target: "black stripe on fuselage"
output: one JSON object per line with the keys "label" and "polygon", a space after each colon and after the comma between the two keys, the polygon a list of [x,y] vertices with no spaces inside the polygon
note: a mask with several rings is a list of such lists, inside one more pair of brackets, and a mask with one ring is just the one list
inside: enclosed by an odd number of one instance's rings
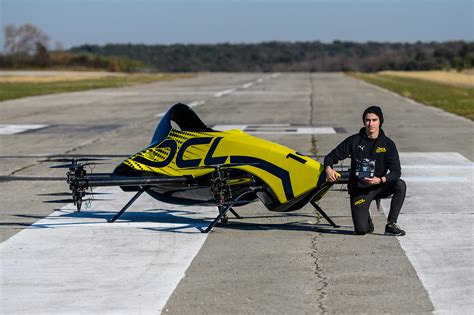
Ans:
{"label": "black stripe on fuselage", "polygon": [[261,159],[253,157],[245,156],[230,156],[230,163],[247,164],[251,164],[251,166],[256,167],[268,172],[277,177],[281,179],[286,198],[290,200],[294,198],[291,182],[290,176],[289,172],[271,163]]}
{"label": "black stripe on fuselage", "polygon": [[303,164],[305,164],[307,161],[306,160],[291,153],[290,153],[285,157],[287,158],[291,158]]}

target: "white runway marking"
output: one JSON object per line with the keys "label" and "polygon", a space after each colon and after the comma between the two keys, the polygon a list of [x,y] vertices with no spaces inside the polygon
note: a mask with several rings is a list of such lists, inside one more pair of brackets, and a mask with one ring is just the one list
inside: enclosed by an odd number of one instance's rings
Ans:
{"label": "white runway marking", "polygon": [[44,128],[50,126],[46,124],[0,124],[0,135],[9,135],[16,134],[30,130],[34,130]]}
{"label": "white runway marking", "polygon": [[199,100],[201,101],[194,101],[188,104],[189,107],[194,107],[202,105],[206,103],[204,100]]}
{"label": "white runway marking", "polygon": [[[201,100],[199,101],[195,101],[191,102],[188,104],[187,105],[192,108],[192,107],[196,107],[202,105],[206,103],[206,101]],[[167,112],[162,112],[157,114],[156,113],[155,117],[161,117],[165,115],[166,113]]]}
{"label": "white runway marking", "polygon": [[242,90],[234,92],[234,95],[243,96],[280,96],[284,97],[301,96],[307,96],[309,92],[305,91],[294,91],[284,92],[280,91],[262,90],[252,90],[254,91],[247,90],[243,91]]}
{"label": "white runway marking", "polygon": [[[454,182],[461,183],[467,183],[471,181],[467,178],[462,176],[432,176],[426,175],[428,176],[403,176],[403,180],[410,182],[434,183],[436,182],[441,183],[456,183]],[[435,169],[432,170],[435,171]]]}
{"label": "white runway marking", "polygon": [[[435,313],[452,314],[472,313],[474,309],[474,261],[473,246],[474,242],[473,233],[474,222],[473,218],[474,176],[474,163],[457,153],[401,153],[402,177],[407,183],[407,196],[398,221],[401,227],[406,230],[407,235],[399,238],[400,243],[417,272],[430,297],[435,309]],[[384,199],[382,203],[384,211],[388,215],[390,200]]]}
{"label": "white runway marking", "polygon": [[474,165],[438,165],[428,164],[426,165],[404,165],[403,168],[406,169],[428,169],[432,170],[441,169],[447,170],[460,169],[466,169],[466,170],[470,169],[474,169]]}
{"label": "white runway marking", "polygon": [[207,237],[196,228],[206,226],[210,222],[203,220],[217,215],[217,209],[210,207],[187,207],[164,204],[144,194],[130,208],[118,222],[109,224],[104,221],[124,205],[132,195],[115,188],[106,190],[114,193],[110,198],[117,198],[113,201],[92,203],[92,209],[84,209],[79,215],[72,210],[72,205],[65,207],[15,235],[0,245],[1,268],[0,287],[0,314],[23,314],[27,313],[44,314],[58,313],[91,314],[159,314],[163,307]]}
{"label": "white runway marking", "polygon": [[238,129],[250,134],[295,134],[299,135],[304,134],[334,134],[337,132],[331,127],[309,127],[293,126],[289,124],[261,124],[257,125],[216,125],[211,128],[217,130],[223,131],[227,130]]}
{"label": "white runway marking", "polygon": [[83,93],[87,93],[88,95],[101,96],[120,97],[131,96],[129,97],[138,96],[168,96],[172,97],[191,96],[211,96],[217,92],[214,90],[178,90],[174,91],[153,91],[155,92],[143,91],[136,92],[134,91],[92,91],[80,92]]}
{"label": "white runway marking", "polygon": [[[152,95],[177,95],[175,96],[183,95],[212,94],[214,98],[219,98],[232,93],[246,93],[244,92],[238,91],[238,88],[231,88],[233,89],[228,89],[217,92],[199,91],[188,91],[166,92],[153,92]],[[240,86],[240,88],[246,89],[252,86],[257,83],[263,82],[264,79],[270,79],[279,77],[280,75],[278,72],[269,76],[257,79],[256,81],[246,83]],[[198,101],[194,101],[188,104],[190,107],[194,107],[202,105],[207,102],[204,100],[200,100]],[[139,92],[123,92],[123,96],[127,95],[129,96],[135,94]],[[155,115],[155,117],[160,117],[164,116],[167,112],[163,112]],[[246,92],[251,94],[258,93],[258,91]],[[264,94],[270,94],[274,92],[269,92],[263,91]],[[284,95],[288,96],[288,93],[283,93]],[[277,92],[276,94],[280,95],[281,93]],[[152,94],[147,93],[148,96]],[[113,95],[117,94],[110,94]]]}
{"label": "white runway marking", "polygon": [[225,90],[218,92],[214,94],[214,97],[218,98],[234,92],[236,90],[234,89],[228,89],[226,90]]}

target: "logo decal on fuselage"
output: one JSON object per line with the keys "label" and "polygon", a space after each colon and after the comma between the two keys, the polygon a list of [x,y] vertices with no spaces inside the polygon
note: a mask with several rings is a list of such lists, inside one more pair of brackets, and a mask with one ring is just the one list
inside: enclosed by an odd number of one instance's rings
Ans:
{"label": "logo decal on fuselage", "polygon": [[[281,180],[287,200],[292,200],[294,196],[290,178],[290,174],[287,170],[269,162],[255,157],[245,156],[213,156],[216,150],[223,137],[195,137],[187,139],[183,142],[178,151],[178,145],[176,140],[168,138],[152,149],[161,149],[166,148],[170,153],[161,161],[153,161],[146,158],[141,155],[137,155],[132,158],[133,161],[150,167],[162,168],[168,166],[176,155],[176,166],[183,169],[193,167],[198,167],[203,160],[204,166],[224,164],[227,162],[241,164],[251,164],[251,166],[261,169],[275,176]],[[184,155],[190,147],[211,144],[204,158],[184,159]],[[158,156],[151,151],[152,156]]]}
{"label": "logo decal on fuselage", "polygon": [[168,139],[162,142],[154,148],[160,149],[167,148],[170,150],[168,156],[162,161],[151,161],[139,155],[133,158],[134,161],[148,166],[160,168],[168,166],[176,155],[176,165],[180,168],[196,167],[200,165],[202,158],[190,159],[184,159],[184,156],[189,147],[208,144],[212,142],[212,144],[207,153],[204,159],[204,165],[208,166],[209,165],[224,164],[227,160],[229,156],[219,156],[217,157],[213,156],[216,149],[219,143],[222,139],[222,137],[200,137],[196,138],[192,138],[188,139],[183,143],[177,152],[177,142],[172,139]]}

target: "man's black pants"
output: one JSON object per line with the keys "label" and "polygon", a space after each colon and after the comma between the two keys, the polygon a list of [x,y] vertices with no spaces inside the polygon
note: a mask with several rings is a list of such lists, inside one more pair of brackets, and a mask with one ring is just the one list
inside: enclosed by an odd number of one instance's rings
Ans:
{"label": "man's black pants", "polygon": [[405,198],[406,192],[406,184],[403,180],[399,179],[397,181],[389,182],[379,185],[375,188],[368,190],[356,190],[351,193],[350,197],[351,207],[351,211],[354,227],[356,234],[366,234],[369,230],[369,208],[370,204],[374,199],[385,198],[393,195],[391,202],[390,210],[388,218],[388,222],[396,223],[399,214]]}

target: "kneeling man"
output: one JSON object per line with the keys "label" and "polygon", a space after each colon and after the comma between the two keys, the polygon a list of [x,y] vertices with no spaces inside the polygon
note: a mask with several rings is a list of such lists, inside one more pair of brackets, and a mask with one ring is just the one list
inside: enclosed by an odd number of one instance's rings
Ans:
{"label": "kneeling man", "polygon": [[373,199],[383,198],[393,195],[387,224],[385,228],[385,234],[401,236],[406,233],[397,226],[396,222],[405,198],[406,190],[406,183],[400,179],[401,171],[399,156],[395,143],[385,135],[381,127],[384,121],[382,110],[377,106],[371,106],[364,111],[362,118],[365,126],[358,133],[347,138],[326,156],[324,162],[327,180],[333,182],[337,180],[338,173],[333,170],[333,165],[346,158],[351,157],[351,168],[348,189],[350,196],[351,211],[355,233],[362,235],[374,232],[374,226],[370,217],[369,206]]}

